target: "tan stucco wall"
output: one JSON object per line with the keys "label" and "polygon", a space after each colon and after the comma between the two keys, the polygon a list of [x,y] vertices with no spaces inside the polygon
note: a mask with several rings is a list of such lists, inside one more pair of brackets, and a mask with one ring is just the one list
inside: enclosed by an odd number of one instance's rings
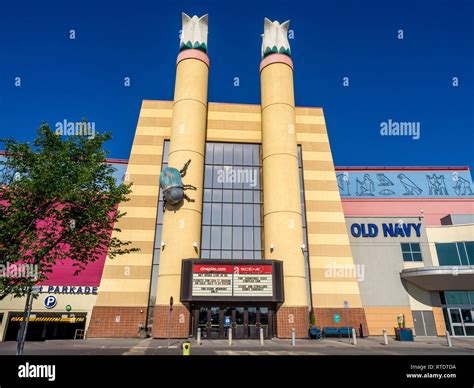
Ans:
{"label": "tan stucco wall", "polygon": [[[113,260],[107,259],[97,305],[102,306],[146,306],[148,302],[158,200],[159,179],[164,140],[170,138],[173,112],[173,101],[150,101],[144,100],[142,105],[127,170],[130,179],[134,184],[130,201],[121,205],[120,210],[128,213],[120,222],[123,238],[133,240],[133,246],[141,247],[141,252],[117,257]],[[323,110],[319,108],[295,107],[296,142],[301,145],[303,162],[309,249],[313,307],[341,307],[345,299],[353,307],[362,307],[356,278],[326,278],[323,271],[326,265],[354,265],[337,185]],[[206,141],[258,143],[262,141],[260,105],[212,103],[208,104]]]}
{"label": "tan stucco wall", "polygon": [[435,243],[460,242],[467,241],[474,241],[474,224],[468,224],[466,225],[452,225],[446,226],[428,227],[426,228],[430,251],[433,263],[433,266],[439,266],[439,262],[437,253]]}

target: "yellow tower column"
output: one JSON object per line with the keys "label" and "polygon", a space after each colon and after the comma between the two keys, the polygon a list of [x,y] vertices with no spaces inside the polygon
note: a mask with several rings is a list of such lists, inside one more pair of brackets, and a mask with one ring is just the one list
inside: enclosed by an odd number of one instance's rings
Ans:
{"label": "yellow tower column", "polygon": [[297,147],[295,125],[295,111],[293,81],[293,63],[288,55],[276,53],[267,55],[260,64],[261,90],[263,167],[265,258],[283,260],[283,265],[285,302],[277,312],[277,336],[281,338],[290,338],[292,328],[296,329],[296,336],[300,338],[307,336],[309,313],[307,303],[304,257],[302,248],[303,236]]}
{"label": "yellow tower column", "polygon": [[[182,205],[177,211],[165,210],[163,221],[161,251],[157,286],[156,305],[154,309],[153,329],[152,336],[164,339],[170,335],[174,338],[183,338],[188,337],[190,313],[180,302],[181,260],[187,258],[197,258],[199,250],[193,246],[196,242],[200,247],[203,188],[204,161],[207,119],[207,102],[209,59],[205,52],[195,49],[185,49],[178,54],[177,63],[176,78],[168,165],[180,170],[189,159],[191,162],[183,179],[183,184],[196,186],[197,190],[185,192],[195,202],[189,202],[185,198]],[[170,297],[173,297],[173,307],[170,315]],[[156,247],[160,246],[161,241],[157,241]],[[171,325],[169,320],[171,315]]]}

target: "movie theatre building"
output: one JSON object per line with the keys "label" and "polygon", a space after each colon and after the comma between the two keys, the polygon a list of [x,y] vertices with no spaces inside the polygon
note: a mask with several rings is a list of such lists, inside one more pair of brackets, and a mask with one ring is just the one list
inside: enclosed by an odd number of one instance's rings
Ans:
{"label": "movie theatre building", "polygon": [[392,336],[400,314],[418,336],[444,335],[446,329],[459,336],[473,335],[474,286],[474,193],[469,168],[334,167],[323,108],[295,107],[293,83],[294,66],[286,36],[288,24],[265,21],[261,63],[254,66],[260,74],[261,105],[209,102],[207,93],[210,62],[207,52],[207,17],[184,17],[182,41],[176,63],[176,77],[173,101],[143,100],[124,180],[133,183],[131,199],[119,207],[126,215],[119,221],[117,237],[131,241],[140,251],[105,261],[87,328],[87,337],[136,337],[147,332],[155,338],[185,338],[196,335],[199,328],[204,338],[225,338],[230,328],[234,338],[257,338],[261,328],[267,337],[289,338],[293,328],[300,339],[307,336],[311,314],[318,327],[352,326],[361,335],[381,335],[384,328]]}
{"label": "movie theatre building", "polygon": [[[207,17],[184,18],[181,49],[177,57],[174,101],[143,100],[126,175],[134,184],[131,199],[120,208],[128,214],[120,221],[121,238],[131,240],[140,252],[106,261],[88,333],[89,337],[137,337],[139,327],[147,328],[152,336],[158,338],[194,336],[199,328],[206,338],[224,338],[231,327],[235,338],[254,338],[262,327],[267,337],[289,338],[294,328],[298,338],[307,336],[311,311],[318,326],[352,326],[365,335],[379,335],[384,327],[392,334],[399,314],[404,314],[408,326],[414,327],[417,335],[443,335],[447,324],[459,335],[472,333],[473,227],[464,223],[474,213],[471,175],[467,169],[383,169],[334,169],[324,114],[321,108],[297,107],[294,102],[293,77],[294,68],[287,40],[271,41],[275,36],[286,36],[287,23],[265,22],[260,72],[261,105],[208,103],[208,76],[212,68],[207,52]],[[174,186],[185,190],[172,191],[173,184],[160,188],[160,175],[167,179],[179,174]],[[188,23],[194,23],[194,30],[206,33],[194,35],[188,31]],[[341,317],[340,323],[335,323],[335,314]]]}

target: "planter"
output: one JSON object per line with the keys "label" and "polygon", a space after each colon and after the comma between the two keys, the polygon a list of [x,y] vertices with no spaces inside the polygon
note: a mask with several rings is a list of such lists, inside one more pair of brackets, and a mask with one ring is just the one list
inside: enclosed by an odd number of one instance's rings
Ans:
{"label": "planter", "polygon": [[414,341],[413,332],[413,330],[408,328],[395,328],[395,334],[396,340],[401,341]]}

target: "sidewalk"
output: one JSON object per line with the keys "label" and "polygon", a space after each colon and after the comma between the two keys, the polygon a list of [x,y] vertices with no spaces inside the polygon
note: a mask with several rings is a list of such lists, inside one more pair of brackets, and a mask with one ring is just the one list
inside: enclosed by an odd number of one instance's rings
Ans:
{"label": "sidewalk", "polygon": [[[203,340],[200,346],[195,339],[190,339],[191,347],[191,355],[310,355],[426,355],[474,355],[474,338],[452,338],[453,347],[449,348],[444,337],[417,337],[414,342],[400,342],[390,338],[388,345],[383,345],[383,337],[357,338],[357,345],[353,345],[351,340],[347,338],[327,338],[319,340],[298,339],[295,346],[291,346],[291,340],[285,339],[279,339],[265,340],[263,347],[258,340],[235,340],[230,346],[227,340]],[[149,339],[98,339],[76,340],[56,340],[41,342],[26,342],[25,347],[25,355],[151,355],[182,355],[181,345],[184,340],[171,340],[171,346],[168,346],[168,340],[147,338]],[[0,355],[15,355],[16,342],[0,342]]]}

